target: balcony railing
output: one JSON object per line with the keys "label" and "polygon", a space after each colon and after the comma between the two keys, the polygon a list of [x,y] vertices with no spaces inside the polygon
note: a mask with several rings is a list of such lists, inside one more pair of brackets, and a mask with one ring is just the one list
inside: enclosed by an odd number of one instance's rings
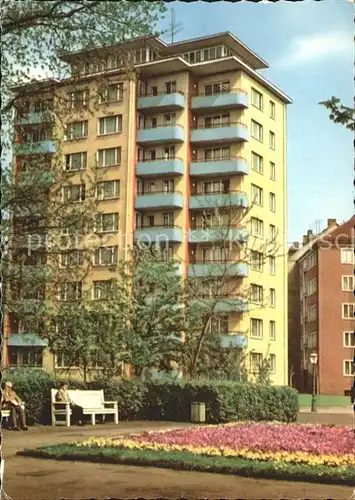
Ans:
{"label": "balcony railing", "polygon": [[138,97],[152,97],[164,95],[179,94],[184,95],[184,92],[183,92],[179,90],[175,90],[173,91],[168,92],[166,91],[161,91],[153,93],[151,92],[138,93]]}
{"label": "balcony railing", "polygon": [[173,224],[156,224],[152,225],[146,224],[141,224],[136,226],[136,229],[140,229],[157,228],[174,228],[181,229],[181,226],[176,225],[172,223]]}
{"label": "balcony railing", "polygon": [[238,160],[245,162],[247,162],[246,158],[243,157],[238,155],[237,156],[233,155],[229,155],[227,156],[222,156],[210,158],[193,158],[192,157],[191,162],[196,163],[216,162],[218,162]]}
{"label": "balcony railing", "polygon": [[138,162],[141,163],[145,163],[157,161],[171,161],[175,160],[179,161],[183,161],[183,159],[179,157],[173,156],[168,156],[170,157],[164,156],[159,156],[161,157],[149,158],[138,158]]}
{"label": "balcony railing", "polygon": [[153,195],[160,194],[177,194],[182,195],[181,191],[171,190],[166,191],[162,190],[163,191],[155,191],[147,192],[141,191],[137,192],[137,196]]}
{"label": "balcony railing", "polygon": [[173,122],[169,123],[160,123],[154,126],[138,126],[138,130],[150,130],[158,128],[177,127],[181,128],[181,129],[185,128],[183,126],[177,123]]}
{"label": "balcony railing", "polygon": [[200,223],[194,224],[193,224],[189,227],[194,230],[210,230],[208,229],[216,230],[214,229],[225,230],[230,228],[232,229],[245,230],[245,228],[239,225],[230,224],[229,225],[227,221],[225,224],[208,224],[210,225]]}
{"label": "balcony railing", "polygon": [[200,93],[196,94],[196,97],[214,97],[218,96],[222,94],[241,93],[248,95],[248,93],[246,90],[239,88],[234,88],[230,89],[221,89],[221,91],[220,92],[216,92],[209,94],[204,93]]}
{"label": "balcony railing", "polygon": [[219,195],[227,195],[231,194],[246,195],[246,192],[238,190],[222,190],[202,191],[194,189],[192,190],[191,191],[191,195],[194,196],[200,196]]}
{"label": "balcony railing", "polygon": [[247,128],[247,125],[241,122],[237,121],[229,121],[227,122],[222,122],[206,126],[205,124],[203,125],[197,125],[196,127],[192,127],[191,130],[203,130],[217,128],[221,128],[235,126],[240,126],[246,128]]}

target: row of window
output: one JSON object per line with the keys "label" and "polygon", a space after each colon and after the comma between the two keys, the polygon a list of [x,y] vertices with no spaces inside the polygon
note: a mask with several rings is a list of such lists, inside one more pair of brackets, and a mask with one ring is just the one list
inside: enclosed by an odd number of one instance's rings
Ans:
{"label": "row of window", "polygon": [[[264,287],[260,285],[255,284],[251,284],[250,295],[250,300],[255,303],[258,304],[264,304]],[[270,288],[269,291],[268,304],[272,307],[276,307],[276,291],[274,288]]]}
{"label": "row of window", "polygon": [[[251,122],[251,135],[252,137],[260,142],[264,142],[264,129],[263,125],[252,119]],[[269,145],[270,149],[275,150],[276,146],[276,137],[274,132],[270,131],[269,132]]]}
{"label": "row of window", "polygon": [[[106,181],[98,182],[95,187],[95,198],[98,200],[103,200],[116,199],[120,197],[120,180],[113,180],[111,181]],[[86,189],[85,184],[78,184],[74,185],[62,186],[62,202],[74,203],[81,202],[85,201],[86,193]]]}
{"label": "row of window", "polygon": [[[118,246],[106,246],[97,248],[93,253],[92,258],[92,262],[94,266],[109,266],[116,265],[118,260]],[[79,266],[83,264],[84,256],[84,252],[81,250],[70,250],[72,251],[65,252],[60,255],[60,265],[63,267],[74,267]]]}
{"label": "row of window", "polygon": [[[251,162],[252,169],[256,171],[261,174],[265,173],[264,172],[264,160],[262,156],[252,151]],[[270,161],[269,164],[269,178],[272,180],[276,180],[276,166],[274,162]]]}
{"label": "row of window", "polygon": [[[343,304],[342,305],[342,319],[354,319],[355,308],[355,304],[351,303],[345,303]],[[307,320],[309,321],[313,321],[317,319],[317,305],[313,305],[307,309]]]}
{"label": "row of window", "polygon": [[[264,356],[260,353],[259,353],[254,352],[250,353],[250,371],[255,374],[259,373],[264,361]],[[273,374],[276,373],[276,355],[274,354],[269,354],[269,355],[266,359],[268,366],[269,371]]]}
{"label": "row of window", "polygon": [[[258,271],[263,272],[264,266],[264,262],[266,258],[262,252],[255,251],[251,251],[251,255],[250,264],[252,269]],[[269,272],[272,276],[276,274],[276,259],[273,255],[268,257],[269,267]]]}
{"label": "row of window", "polygon": [[[259,206],[263,206],[264,204],[264,189],[259,186],[255,184],[251,184],[251,194],[252,202],[257,205]],[[275,193],[270,192],[269,195],[269,209],[274,212],[276,211],[276,197]]]}
{"label": "row of window", "polygon": [[[264,237],[264,221],[260,219],[255,217],[251,217],[251,232],[252,236],[254,236],[262,238]],[[269,235],[270,241],[274,241],[277,235],[276,226],[270,223],[269,228]]]}
{"label": "row of window", "polygon": [[[354,249],[350,248],[341,248],[340,253],[341,264],[355,264],[355,260],[354,255],[355,257]],[[312,268],[317,265],[317,256],[316,252],[312,252],[303,262],[303,268],[304,270],[308,270]]]}
{"label": "row of window", "polygon": [[[255,318],[251,318],[250,321],[250,334],[251,338],[258,339],[262,339],[263,337],[263,324],[264,324],[262,319]],[[269,339],[272,340],[276,340],[276,323],[274,320],[270,320],[269,323]]]}
{"label": "row of window", "polygon": [[[353,331],[344,331],[343,334],[343,346],[346,348],[354,348],[355,346],[355,332]],[[307,344],[308,348],[315,348],[317,345],[317,332],[315,331],[307,334]]]}
{"label": "row of window", "polygon": [[[254,88],[252,88],[251,91],[251,101],[252,105],[259,109],[260,111],[264,111],[264,98],[263,94]],[[276,110],[276,106],[274,101],[270,100],[269,101],[269,117],[273,119],[275,119]]]}
{"label": "row of window", "polygon": [[[96,166],[101,167],[118,166],[121,162],[121,148],[108,148],[98,150],[96,154]],[[72,171],[85,170],[87,167],[87,152],[79,152],[65,155],[65,171]]]}
{"label": "row of window", "polygon": [[[351,291],[351,293],[354,289],[354,278],[353,274],[348,276],[342,276],[341,279],[341,287],[342,291]],[[307,282],[307,295],[310,296],[317,292],[317,278],[313,278],[313,279]]]}

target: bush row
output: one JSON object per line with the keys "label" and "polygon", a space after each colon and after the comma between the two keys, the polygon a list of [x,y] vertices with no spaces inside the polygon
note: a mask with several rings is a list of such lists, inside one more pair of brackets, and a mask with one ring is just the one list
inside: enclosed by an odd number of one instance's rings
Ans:
{"label": "bush row", "polygon": [[[298,412],[298,395],[295,390],[287,387],[279,387],[240,383],[229,381],[203,381],[145,382],[138,379],[99,381],[87,383],[75,381],[70,381],[70,389],[104,389],[106,399],[118,401],[120,420],[143,420],[190,421],[190,410],[192,402],[198,401],[206,403],[206,411],[207,423],[223,423],[235,420],[269,421],[274,420],[285,422],[296,421]],[[3,379],[9,379],[13,382],[16,392],[26,403],[26,409],[29,423],[50,424],[50,389],[58,386],[60,380],[51,375],[39,370],[11,369],[3,372]]]}

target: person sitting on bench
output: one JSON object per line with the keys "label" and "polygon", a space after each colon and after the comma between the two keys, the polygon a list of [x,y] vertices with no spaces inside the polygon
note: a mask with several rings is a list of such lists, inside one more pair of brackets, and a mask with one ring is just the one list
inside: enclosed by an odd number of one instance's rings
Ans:
{"label": "person sitting on bench", "polygon": [[11,429],[18,431],[21,427],[22,430],[27,431],[26,418],[25,412],[21,405],[21,400],[13,389],[11,381],[6,381],[5,384],[4,389],[2,392],[2,400],[1,405],[2,409],[9,409],[10,411],[11,421],[12,425]]}
{"label": "person sitting on bench", "polygon": [[83,415],[83,408],[77,405],[71,400],[67,391],[68,387],[68,383],[64,382],[60,382],[60,386],[55,398],[57,402],[69,402],[72,412],[72,420],[75,425],[85,425]]}

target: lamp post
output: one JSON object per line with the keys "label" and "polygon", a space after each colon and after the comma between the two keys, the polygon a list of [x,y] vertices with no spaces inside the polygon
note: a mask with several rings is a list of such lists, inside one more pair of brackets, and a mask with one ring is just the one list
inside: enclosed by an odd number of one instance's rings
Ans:
{"label": "lamp post", "polygon": [[314,352],[310,354],[310,360],[312,367],[312,376],[313,380],[312,385],[312,394],[311,409],[312,413],[317,411],[316,406],[316,368],[318,357],[317,353]]}

